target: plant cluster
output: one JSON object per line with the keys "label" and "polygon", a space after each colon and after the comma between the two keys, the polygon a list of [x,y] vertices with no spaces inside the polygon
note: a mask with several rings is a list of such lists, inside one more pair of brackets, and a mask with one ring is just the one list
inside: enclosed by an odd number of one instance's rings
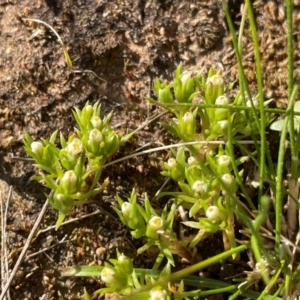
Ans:
{"label": "plant cluster", "polygon": [[[231,300],[241,295],[256,299],[263,299],[280,277],[284,278],[284,283],[279,286],[272,299],[277,299],[277,294],[288,295],[297,293],[297,288],[291,288],[299,282],[300,267],[292,269],[293,259],[289,246],[281,240],[281,228],[283,189],[283,167],[284,145],[288,132],[290,136],[292,157],[290,186],[296,187],[295,182],[299,176],[298,155],[300,147],[297,135],[299,131],[299,101],[294,101],[299,87],[293,84],[292,71],[289,80],[289,103],[285,118],[272,124],[271,129],[281,131],[281,140],[276,174],[266,144],[266,129],[271,123],[276,112],[265,108],[271,101],[264,101],[256,31],[251,3],[247,0],[242,19],[248,16],[254,43],[258,85],[258,93],[255,97],[250,94],[241,61],[241,46],[237,42],[226,2],[223,3],[239,66],[240,91],[233,91],[233,85],[225,86],[222,74],[210,68],[208,74],[183,71],[182,65],[178,66],[172,83],[156,79],[154,85],[156,97],[146,99],[151,103],[168,111],[171,117],[160,124],[182,143],[171,149],[172,157],[163,163],[162,175],[178,184],[178,192],[161,192],[158,197],[169,196],[170,202],[161,210],[155,210],[147,196],[143,200],[138,200],[134,189],[126,201],[116,196],[118,206],[112,207],[124,225],[128,227],[133,238],[142,240],[144,244],[136,251],[140,255],[152,246],[159,250],[152,270],[136,269],[133,260],[120,253],[102,266],[85,266],[65,270],[61,275],[90,276],[100,276],[106,287],[96,291],[101,295],[109,295],[117,299],[181,299],[192,296],[205,296],[215,293],[232,292]],[[34,159],[41,174],[33,178],[41,181],[54,192],[48,198],[51,206],[59,211],[58,228],[73,205],[80,205],[101,191],[109,184],[109,179],[101,179],[101,171],[108,157],[117,151],[121,145],[128,141],[132,134],[123,136],[115,132],[109,125],[111,114],[104,118],[100,119],[100,107],[97,102],[93,107],[88,102],[82,110],[76,108],[74,114],[78,127],[67,140],[60,134],[60,147],[55,146],[57,131],[48,140],[34,141],[29,135],[25,135],[25,149]],[[244,249],[252,250],[254,260],[253,271],[246,273],[233,285],[187,276],[213,263],[221,262],[230,256],[235,260]],[[259,229],[267,222],[271,203],[271,197],[264,195],[263,182],[265,176],[269,182],[269,186],[276,199],[273,204],[276,219],[274,254],[266,250]],[[194,264],[193,258],[197,255],[197,245],[211,234],[222,231],[224,244],[224,252],[204,261]],[[252,202],[243,185],[243,163],[251,159],[260,171],[258,199],[258,206]],[[241,220],[249,237],[242,246],[237,246],[235,231],[235,220]],[[174,255],[187,259],[192,265],[178,272],[172,272],[171,267],[175,265]],[[265,284],[265,288],[259,296],[247,289],[261,278]],[[289,212],[295,219],[296,201],[295,190],[290,189]],[[187,213],[187,217],[182,220],[179,230],[174,229],[176,214],[179,210]],[[255,150],[251,152],[243,143],[250,136]],[[209,288],[185,291],[185,285]],[[243,155],[235,156],[235,148],[240,148]],[[241,202],[239,198],[240,193],[246,198],[247,204]],[[289,40],[292,41],[292,31],[289,27]],[[191,228],[189,235],[185,234],[187,227]],[[85,299],[91,298],[85,290]],[[287,9],[292,4],[287,0]],[[289,56],[293,55],[290,47]],[[287,12],[291,19],[291,11]]]}
{"label": "plant cluster", "polygon": [[[174,81],[169,84],[156,80],[154,85],[158,100],[148,99],[151,103],[162,106],[173,114],[174,118],[168,123],[164,122],[160,123],[179,139],[187,144],[172,152],[174,157],[165,162],[162,175],[177,182],[181,190],[180,192],[163,192],[159,196],[170,196],[173,202],[171,206],[167,206],[159,213],[152,207],[151,202],[146,195],[143,205],[139,204],[134,189],[129,200],[124,201],[117,195],[117,202],[120,208],[113,207],[122,222],[129,228],[134,239],[144,238],[145,244],[136,252],[140,254],[154,246],[158,248],[158,255],[152,271],[159,270],[165,257],[167,262],[163,269],[170,273],[170,266],[174,266],[174,254],[191,261],[196,254],[195,250],[198,243],[212,233],[223,231],[225,250],[231,250],[236,248],[234,229],[234,220],[241,217],[237,195],[239,185],[236,175],[242,177],[243,168],[235,175],[234,170],[249,158],[245,156],[235,159],[232,155],[232,143],[240,140],[258,131],[256,120],[258,116],[256,110],[248,110],[251,105],[255,107],[257,100],[245,102],[239,92],[233,99],[228,96],[231,87],[225,87],[223,77],[211,69],[206,77],[200,73],[195,75],[189,72],[183,72],[181,64],[176,71]],[[84,203],[92,196],[102,191],[109,182],[107,178],[101,183],[101,170],[108,157],[117,151],[121,145],[129,139],[130,135],[123,137],[115,133],[109,125],[111,114],[104,119],[100,119],[100,106],[96,103],[93,107],[89,103],[81,110],[76,108],[74,114],[78,127],[67,140],[60,134],[60,150],[55,144],[57,132],[53,134],[49,140],[33,141],[29,135],[25,135],[25,149],[35,160],[42,174],[34,177],[53,190],[53,195],[48,197],[50,204],[59,211],[59,217],[56,225],[59,226],[72,206]],[[154,282],[153,277],[138,278],[131,260],[120,253],[117,260],[111,260],[101,271],[101,277],[107,288],[99,290],[99,294],[114,293],[120,296],[129,294],[142,286]],[[182,224],[179,235],[174,232],[173,225],[176,212],[179,206],[188,211],[189,219],[181,223],[186,226],[199,230],[194,236],[185,236]],[[169,299],[170,290],[165,285],[142,294],[147,298],[157,299],[157,294],[162,292],[161,299]],[[184,288],[183,281],[175,292],[177,299],[181,299]],[[273,116],[267,114],[268,124]],[[192,295],[195,291],[185,293],[185,295]],[[237,253],[233,252],[232,257],[236,257]],[[160,276],[167,274],[162,272]]]}
{"label": "plant cluster", "polygon": [[68,137],[68,141],[61,133],[59,137],[60,143],[60,147],[56,147],[57,130],[53,133],[49,140],[34,141],[28,134],[25,134],[24,144],[26,152],[34,159],[40,174],[32,178],[42,182],[54,192],[47,197],[52,207],[59,211],[59,216],[55,227],[58,228],[65,218],[70,209],[74,206],[83,204],[91,197],[101,192],[109,183],[108,177],[100,183],[102,168],[108,157],[117,152],[120,146],[130,138],[131,134],[123,136],[112,129],[109,124],[112,114],[110,114],[101,120],[100,115],[100,105],[97,103],[92,106],[88,102],[82,110],[75,107],[74,116],[79,128],[75,128],[75,132]]}

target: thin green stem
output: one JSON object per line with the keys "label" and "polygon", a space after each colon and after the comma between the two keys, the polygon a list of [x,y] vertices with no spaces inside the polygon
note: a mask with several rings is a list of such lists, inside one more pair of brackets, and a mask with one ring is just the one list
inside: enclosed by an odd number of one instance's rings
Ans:
{"label": "thin green stem", "polygon": [[[287,14],[287,26],[288,30],[287,39],[288,66],[288,97],[290,102],[294,83],[293,81],[294,59],[293,48],[294,50],[293,43],[293,14],[292,16],[293,8],[293,4],[291,0],[286,0]],[[291,110],[291,113],[288,126],[289,130],[290,137],[291,157],[291,179],[298,179],[298,154],[299,150],[297,146],[297,138],[295,137],[294,122],[294,110]]]}
{"label": "thin green stem", "polygon": [[297,82],[294,86],[291,96],[289,100],[287,111],[287,116],[284,121],[283,129],[281,135],[279,148],[277,168],[276,185],[276,191],[275,210],[276,222],[275,226],[276,230],[275,235],[275,256],[279,258],[279,248],[280,242],[281,224],[282,212],[283,190],[283,173],[284,165],[285,143],[287,134],[288,122],[290,114],[293,109],[293,104],[296,96],[299,89],[299,85]]}
{"label": "thin green stem", "polygon": [[205,260],[181,270],[171,274],[171,275],[161,278],[152,284],[150,284],[144,287],[140,290],[136,291],[129,295],[128,295],[118,298],[120,300],[131,299],[135,299],[134,297],[138,295],[142,292],[144,292],[152,289],[154,286],[167,284],[169,282],[183,279],[185,277],[188,275],[198,271],[211,265],[218,262],[222,261],[227,258],[235,254],[237,254],[247,249],[247,245],[243,245],[238,247],[237,247],[221,253]]}
{"label": "thin green stem", "polygon": [[[245,92],[250,101],[252,101],[252,96],[249,88],[247,79],[245,75],[242,63],[242,54],[240,53],[234,27],[230,14],[228,6],[227,1],[223,0],[222,2],[224,11],[229,29],[232,39],[232,41],[238,63],[238,69],[240,86],[241,94],[243,98],[244,102],[245,105],[246,103],[245,96]],[[251,135],[256,149],[258,150],[259,148],[257,144],[256,139],[251,129]],[[257,114],[254,109],[254,114],[257,127],[258,129],[260,125],[259,120]],[[246,118],[247,116],[247,110],[246,112]],[[252,107],[254,107],[253,104]],[[250,125],[251,127],[251,122]]]}
{"label": "thin green stem", "polygon": [[234,173],[236,180],[244,195],[247,201],[249,206],[252,210],[256,210],[255,206],[252,201],[247,192],[243,183],[243,180],[239,173],[238,167],[236,163],[233,145],[235,144],[233,139],[232,132],[232,125],[230,121],[230,117],[229,115],[228,126],[227,134],[228,136],[228,141],[226,144],[226,148],[230,157],[231,157],[231,161]]}
{"label": "thin green stem", "polygon": [[269,150],[266,144],[266,133],[265,129],[266,125],[266,120],[264,108],[263,80],[262,77],[261,61],[259,47],[258,38],[253,10],[252,5],[250,0],[247,0],[246,3],[249,21],[252,34],[252,38],[254,47],[255,61],[256,73],[258,92],[260,113],[260,135],[261,139],[260,150],[260,170],[259,187],[260,185],[259,194],[259,198],[260,200],[262,195],[263,189],[263,179],[265,175],[265,155]]}

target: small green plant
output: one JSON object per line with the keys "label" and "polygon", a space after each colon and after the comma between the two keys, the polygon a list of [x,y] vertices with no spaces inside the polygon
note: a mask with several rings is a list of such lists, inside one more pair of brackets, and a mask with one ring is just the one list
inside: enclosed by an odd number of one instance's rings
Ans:
{"label": "small green plant", "polygon": [[[181,140],[186,142],[199,141],[199,144],[180,148],[177,152],[172,150],[174,157],[164,163],[165,170],[161,173],[177,182],[182,192],[172,193],[163,193],[159,196],[169,195],[175,197],[177,204],[189,210],[189,216],[198,221],[187,221],[182,224],[199,230],[199,232],[190,242],[190,248],[194,247],[209,233],[214,233],[220,230],[224,233],[224,249],[230,249],[236,247],[234,231],[234,219],[242,217],[236,193],[239,188],[239,184],[233,170],[249,159],[247,155],[235,159],[230,150],[231,145],[253,134],[258,134],[259,130],[255,119],[260,117],[255,108],[258,104],[256,99],[250,99],[245,103],[240,92],[232,99],[226,94],[231,90],[231,86],[225,88],[222,76],[211,69],[206,77],[200,73],[194,74],[183,71],[181,64],[176,71],[174,81],[168,84],[155,80],[155,90],[157,94],[157,102],[153,99],[148,99],[151,103],[162,106],[176,115],[169,123],[162,122],[163,126]],[[274,115],[265,113],[266,127],[271,121]],[[242,178],[243,168],[236,175]],[[268,105],[268,101],[263,105]]]}
{"label": "small green plant", "polygon": [[[172,115],[170,120],[161,122],[162,126],[182,142],[180,147],[174,147],[171,151],[173,156],[164,162],[161,174],[177,183],[179,190],[175,192],[160,192],[159,197],[168,196],[170,201],[162,210],[155,210],[147,196],[139,202],[134,189],[126,202],[117,195],[117,206],[113,208],[120,219],[129,229],[132,237],[144,243],[137,251],[138,256],[153,246],[158,249],[153,267],[149,270],[135,268],[133,260],[120,253],[102,266],[81,266],[66,268],[62,271],[62,276],[100,276],[106,287],[97,291],[101,296],[108,295],[115,299],[183,299],[194,296],[202,297],[223,292],[231,293],[231,300],[241,295],[254,299],[280,299],[278,295],[292,299],[299,294],[300,266],[295,266],[294,253],[297,247],[292,242],[288,242],[281,236],[283,198],[287,193],[289,198],[288,217],[289,233],[294,239],[298,226],[295,222],[299,187],[296,183],[299,176],[298,158],[300,149],[299,134],[300,122],[298,114],[300,102],[295,100],[300,84],[293,81],[292,14],[292,1],[287,0],[289,72],[289,101],[285,118],[273,123],[269,128],[282,132],[276,172],[266,142],[266,128],[270,125],[278,111],[265,109],[272,99],[264,102],[262,74],[257,33],[251,1],[246,0],[241,23],[241,34],[247,16],[249,23],[254,45],[258,92],[256,96],[251,96],[242,63],[242,44],[238,43],[226,0],[222,1],[238,62],[239,76],[239,90],[234,93],[233,85],[225,86],[221,73],[210,68],[208,74],[183,71],[182,65],[178,66],[173,81],[168,83],[156,79],[154,85],[156,97],[148,98],[149,102],[165,109]],[[100,106],[87,104],[82,111],[76,108],[74,115],[79,127],[67,140],[60,134],[60,148],[55,145],[57,132],[53,134],[49,140],[33,141],[29,135],[25,135],[25,149],[34,159],[41,173],[35,177],[54,191],[49,198],[50,204],[60,212],[56,225],[59,226],[72,206],[84,203],[92,196],[102,191],[108,185],[108,179],[101,180],[101,170],[107,158],[118,150],[120,146],[130,138],[130,134],[123,137],[112,130],[108,123],[112,115],[100,120]],[[215,263],[221,263],[230,256],[234,261],[246,248],[253,256],[253,270],[246,272],[232,284],[196,277],[191,274]],[[217,232],[223,232],[224,252],[196,263],[197,247],[206,237]],[[251,159],[259,170],[257,204],[248,196],[243,183],[243,164]],[[283,185],[283,161],[287,132],[290,139],[292,159],[288,194]],[[275,216],[274,251],[266,249],[261,229],[267,222],[270,226],[269,213],[273,208]],[[192,265],[174,273],[171,268],[175,266],[175,255],[184,258]],[[174,231],[175,216],[180,207],[187,216],[179,226],[179,232]],[[237,241],[235,227],[236,221],[243,225],[243,232],[248,239]],[[264,282],[264,289],[258,294],[248,289],[259,281]],[[244,147],[243,140],[251,138],[255,150]],[[264,187],[265,179],[271,191],[267,196]],[[185,235],[185,227],[193,229],[194,234]],[[241,148],[243,155],[235,157],[236,148]],[[246,204],[240,201],[240,194],[247,200]],[[276,290],[271,297],[267,296],[271,289]],[[85,290],[85,299],[91,299]]]}
{"label": "small green plant", "polygon": [[75,133],[69,136],[67,141],[61,133],[59,138],[60,142],[60,147],[56,146],[57,131],[53,133],[49,140],[43,139],[39,141],[35,141],[26,133],[24,141],[26,151],[34,160],[36,165],[40,171],[38,175],[32,178],[44,183],[46,187],[50,188],[53,192],[51,196],[47,196],[51,206],[59,211],[59,216],[55,226],[58,228],[65,218],[70,209],[74,206],[83,204],[90,198],[99,193],[110,183],[108,178],[104,179],[102,183],[98,183],[101,177],[102,168],[108,157],[117,152],[120,146],[126,142],[131,136],[131,133],[123,136],[112,129],[109,124],[112,114],[102,119],[100,117],[100,105],[97,103],[93,106],[87,103],[82,110],[75,107],[74,116],[79,128],[75,128]]}

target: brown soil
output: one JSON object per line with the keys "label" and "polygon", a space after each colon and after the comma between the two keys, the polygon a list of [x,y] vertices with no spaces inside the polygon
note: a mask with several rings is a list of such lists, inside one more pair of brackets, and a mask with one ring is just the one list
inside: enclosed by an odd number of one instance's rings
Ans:
{"label": "brown soil", "polygon": [[[103,114],[114,110],[113,123],[123,130],[134,130],[152,114],[154,109],[146,105],[145,96],[152,94],[152,83],[156,76],[170,81],[177,66],[181,61],[187,69],[208,69],[212,66],[222,70],[228,81],[237,81],[237,71],[231,43],[220,1],[174,0],[125,0],[118,1],[100,0],[96,1],[86,0],[65,1],[53,0],[1,0],[0,5],[0,164],[0,199],[3,206],[8,205],[6,242],[10,269],[12,269],[45,200],[45,189],[39,184],[30,180],[35,171],[31,163],[15,158],[26,157],[22,142],[24,131],[36,138],[47,138],[56,129],[67,135],[72,132],[74,124],[71,111],[74,106],[82,107],[87,100],[93,103],[100,100]],[[76,218],[101,208],[106,212],[63,226],[57,232],[53,229],[39,234],[30,245],[28,252],[10,288],[11,299],[82,299],[84,286],[91,293],[101,287],[100,279],[61,278],[58,267],[96,263],[101,264],[105,259],[115,256],[116,249],[134,258],[136,247],[132,242],[129,233],[114,216],[111,207],[117,191],[126,197],[134,186],[140,196],[146,191],[152,198],[164,180],[158,167],[166,157],[167,153],[160,153],[153,156],[142,157],[105,170],[113,183],[101,198],[88,205],[72,210],[69,217]],[[285,77],[281,77],[286,67],[285,47],[282,38],[285,33],[285,21],[281,14],[281,7],[274,1],[260,1],[256,6],[260,35],[265,42],[262,46],[264,65],[268,68],[266,95],[284,103]],[[155,124],[143,129],[117,157],[148,144],[152,147],[170,138]],[[74,66],[71,70],[66,64],[62,48],[54,34],[46,26],[22,18],[39,19],[51,25],[60,36],[71,57]],[[39,228],[44,229],[54,224],[57,213],[49,207]],[[242,1],[232,0],[230,4],[232,17],[238,26],[240,18],[240,5]],[[252,54],[243,61],[248,68],[249,81],[255,81]],[[207,270],[208,277],[221,278],[220,266],[213,270]],[[31,255],[58,242],[65,238],[65,242],[35,256]],[[202,258],[214,255],[208,243],[203,249]],[[244,46],[246,53],[252,53],[250,41],[246,34]],[[151,266],[151,256],[136,260],[146,266]],[[216,247],[216,253],[223,250],[217,235],[211,243],[220,243],[220,248]],[[9,186],[14,190],[8,204]],[[235,266],[232,275],[241,271]],[[99,256],[104,247],[106,252]],[[275,71],[282,69],[280,75]]]}

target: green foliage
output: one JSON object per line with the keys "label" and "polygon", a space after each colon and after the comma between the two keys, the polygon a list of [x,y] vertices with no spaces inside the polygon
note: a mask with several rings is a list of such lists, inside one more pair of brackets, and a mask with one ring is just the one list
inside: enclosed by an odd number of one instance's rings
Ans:
{"label": "green foliage", "polygon": [[29,135],[25,134],[24,144],[26,152],[34,159],[37,166],[41,171],[39,175],[32,178],[42,182],[49,188],[53,190],[53,195],[48,198],[51,206],[59,211],[59,216],[55,227],[58,228],[71,208],[75,205],[79,205],[84,203],[93,196],[99,193],[110,183],[107,177],[100,185],[99,182],[102,168],[109,156],[118,151],[119,147],[127,141],[131,136],[131,134],[123,136],[112,129],[109,124],[112,114],[110,114],[102,120],[100,117],[100,106],[97,102],[93,107],[88,102],[82,110],[75,108],[74,115],[79,128],[75,128],[76,134],[70,135],[67,141],[61,133],[60,136],[60,148],[55,145],[57,132],[53,133],[49,140],[33,141]]}
{"label": "green foliage", "polygon": [[[162,175],[178,183],[177,192],[161,192],[158,197],[169,196],[169,203],[162,210],[154,209],[148,196],[139,202],[134,189],[126,202],[117,196],[118,207],[112,207],[124,225],[128,227],[133,238],[142,240],[143,244],[136,252],[140,255],[152,247],[158,250],[152,270],[134,269],[133,260],[117,252],[117,259],[110,259],[104,266],[84,267],[81,276],[100,276],[106,287],[97,291],[101,296],[108,295],[130,299],[181,299],[185,297],[202,296],[223,292],[232,292],[231,300],[243,295],[255,299],[268,299],[266,295],[279,281],[284,281],[271,298],[275,300],[280,293],[287,299],[291,295],[297,295],[300,275],[300,267],[293,269],[293,254],[288,244],[282,242],[281,231],[283,188],[283,169],[284,145],[288,131],[290,138],[292,156],[291,177],[297,181],[299,174],[298,160],[300,145],[298,137],[300,126],[300,101],[295,101],[299,85],[293,83],[292,28],[288,29],[289,51],[289,103],[285,118],[274,122],[270,128],[281,132],[281,140],[276,177],[269,151],[266,147],[266,129],[274,118],[274,113],[264,110],[271,100],[264,102],[259,48],[251,2],[246,0],[242,18],[248,17],[254,45],[258,87],[258,95],[254,96],[250,94],[241,59],[242,45],[238,45],[226,0],[222,1],[238,62],[240,91],[232,91],[233,85],[225,86],[222,74],[211,68],[207,74],[184,71],[183,66],[179,65],[171,82],[165,82],[155,79],[154,86],[156,97],[147,99],[150,103],[162,107],[172,114],[173,118],[160,124],[185,145],[171,151],[173,156],[163,163]],[[57,228],[72,206],[83,203],[90,197],[100,192],[108,185],[108,178],[99,184],[101,169],[108,157],[117,151],[132,135],[120,136],[109,125],[111,114],[104,118],[100,119],[100,105],[87,105],[81,110],[75,109],[74,116],[79,127],[67,140],[60,134],[60,148],[55,145],[57,131],[48,140],[34,141],[29,135],[25,135],[25,149],[34,159],[41,172],[36,178],[54,191],[49,200],[52,206],[60,212]],[[238,284],[227,286],[214,282],[214,286],[205,286],[208,290],[185,291],[184,286],[186,282],[190,285],[201,286],[199,278],[188,281],[187,275],[217,262],[223,262],[230,254],[233,260],[245,249],[254,254],[253,269],[237,280]],[[171,266],[175,266],[175,254],[192,263],[199,243],[215,232],[222,232],[225,252],[175,273],[171,273]],[[272,207],[272,197],[264,195],[263,178],[267,178],[271,189],[276,198],[274,202],[276,223],[274,253],[265,249],[260,233],[261,227],[269,221],[268,215]],[[251,158],[260,170],[258,206],[254,205],[245,192],[242,180],[244,174],[243,163]],[[237,246],[235,231],[236,219],[244,225],[244,233],[250,237],[242,246]],[[175,216],[179,206],[189,217],[181,223],[178,232],[174,232]],[[261,280],[265,282],[265,290],[259,295],[254,295],[247,289]],[[255,148],[254,152],[242,147],[240,142],[251,136]],[[291,26],[292,10],[291,0],[287,0],[288,25]],[[245,156],[235,157],[233,145],[240,145]],[[240,190],[244,193],[250,208],[239,200]],[[186,226],[195,230],[195,235],[185,235]],[[168,283],[176,280],[178,284],[173,290]],[[85,290],[85,300],[91,298]],[[289,211],[292,206],[289,202]]]}

